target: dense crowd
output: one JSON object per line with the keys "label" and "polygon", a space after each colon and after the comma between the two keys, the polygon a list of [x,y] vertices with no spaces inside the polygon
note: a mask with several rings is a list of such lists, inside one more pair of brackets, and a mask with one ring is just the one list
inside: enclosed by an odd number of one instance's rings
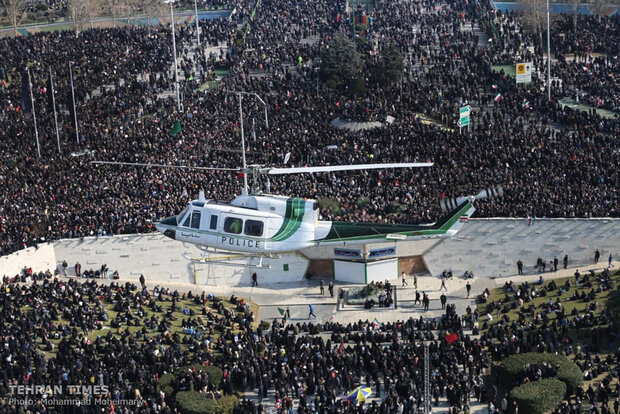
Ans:
{"label": "dense crowd", "polygon": [[[61,278],[51,273],[33,273],[26,270],[22,275],[2,279],[0,303],[0,337],[5,344],[0,349],[0,413],[19,412],[16,404],[10,402],[16,385],[106,385],[116,413],[174,413],[164,387],[157,385],[166,372],[180,374],[173,384],[178,389],[193,389],[212,399],[249,391],[257,397],[241,401],[236,413],[262,413],[267,403],[283,412],[312,413],[418,413],[424,402],[424,340],[429,342],[431,406],[446,400],[451,413],[467,412],[473,402],[488,404],[490,413],[517,413],[498,387],[498,371],[491,369],[493,363],[513,354],[528,352],[560,352],[578,363],[587,381],[605,375],[601,381],[579,390],[556,411],[569,414],[588,402],[604,413],[620,395],[620,386],[612,383],[618,377],[619,352],[599,357],[602,347],[601,338],[593,338],[590,345],[575,345],[566,333],[569,327],[579,326],[566,324],[561,301],[552,298],[564,288],[552,282],[544,285],[506,283],[503,303],[487,304],[487,312],[503,315],[491,327],[486,327],[488,317],[468,307],[465,314],[457,315],[454,305],[448,304],[443,316],[433,319],[416,318],[384,324],[376,320],[344,324],[336,322],[288,322],[285,318],[256,326],[248,304],[234,295],[225,301],[205,292],[192,293],[151,286],[117,282],[99,283],[98,279]],[[615,288],[609,272],[594,280],[586,277],[579,280],[585,291],[592,288],[593,298],[574,298],[585,310],[578,313],[586,318],[592,314],[590,306],[602,292]],[[527,368],[519,381],[528,382],[555,375],[553,365]],[[356,386],[369,386],[374,394],[371,401],[363,404],[345,397]],[[224,372],[220,388],[207,371],[185,369],[193,365],[215,365]],[[61,412],[109,412],[109,403],[57,409]],[[585,327],[605,326],[609,312],[606,308]],[[539,294],[551,298],[539,308],[527,304]],[[47,405],[35,399],[30,412],[43,413]],[[519,308],[519,320],[508,320],[505,315],[512,308]],[[478,323],[485,332],[479,337],[470,337],[464,330],[479,334]],[[139,401],[129,408],[118,401]],[[477,301],[486,302],[484,293]],[[579,325],[579,317],[570,322]],[[75,399],[79,395],[63,395]]]}
{"label": "dense crowd", "polygon": [[[239,180],[235,173],[94,166],[87,163],[92,159],[238,168],[240,164],[238,104],[225,90],[244,90],[258,93],[266,102],[270,127],[265,126],[262,104],[249,97],[243,101],[249,162],[270,165],[311,165],[403,161],[435,161],[430,169],[300,175],[272,181],[271,191],[283,195],[338,199],[340,211],[323,211],[324,218],[339,220],[405,222],[431,222],[440,217],[439,198],[474,194],[494,183],[505,187],[505,198],[478,202],[478,216],[598,217],[618,215],[618,121],[591,112],[578,112],[546,100],[541,52],[535,36],[523,33],[517,17],[494,12],[481,2],[452,1],[439,5],[429,1],[379,3],[370,13],[374,23],[356,39],[370,64],[388,44],[397,44],[404,57],[404,81],[381,87],[368,71],[365,97],[354,98],[346,91],[329,90],[320,78],[320,58],[336,34],[352,32],[343,1],[329,5],[318,2],[239,1],[232,16],[203,24],[202,49],[195,52],[194,25],[178,27],[176,35],[180,59],[182,112],[175,109],[169,27],[129,27],[50,33],[0,40],[4,58],[0,65],[2,112],[0,116],[0,178],[3,208],[0,212],[0,254],[59,238],[152,231],[156,220],[179,212],[202,188],[210,198],[229,200],[241,191]],[[617,45],[618,25],[612,18],[603,20],[599,37],[583,37],[600,56],[580,55],[578,61],[558,59],[552,67],[554,97],[571,96],[607,108],[617,108],[617,56],[601,46],[603,36]],[[517,53],[536,62],[533,84],[516,86],[513,79],[491,69],[491,64],[513,62]],[[24,114],[22,78],[26,65],[31,71],[42,157],[38,159],[32,117]],[[328,122],[337,117],[383,121],[388,114],[395,120],[382,127],[354,132],[330,127]],[[62,154],[58,154],[47,81],[50,69],[54,75]],[[460,135],[455,125],[459,104],[474,105],[471,130]],[[563,22],[556,27],[566,35],[558,48],[563,54],[575,49],[575,36]],[[204,91],[199,84],[213,79],[216,68],[230,71],[218,89]],[[68,61],[72,61],[79,133],[75,134]],[[596,21],[580,16],[577,31],[587,31]],[[180,121],[182,131],[173,137],[168,133],[175,121]],[[479,41],[477,27],[491,35],[491,42]]]}

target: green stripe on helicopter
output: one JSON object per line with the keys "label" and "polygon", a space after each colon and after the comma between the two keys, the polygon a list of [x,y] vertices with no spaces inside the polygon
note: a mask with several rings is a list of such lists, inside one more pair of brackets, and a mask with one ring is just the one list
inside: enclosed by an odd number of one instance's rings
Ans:
{"label": "green stripe on helicopter", "polygon": [[443,219],[431,226],[419,225],[405,225],[376,223],[337,222],[333,222],[330,231],[326,237],[315,241],[320,243],[326,241],[349,241],[386,238],[388,234],[399,234],[407,236],[415,236],[438,235],[444,234],[463,216],[474,206],[470,202],[467,202],[457,208]]}
{"label": "green stripe on helicopter", "polygon": [[293,235],[298,230],[302,223],[305,211],[305,200],[300,198],[289,198],[286,203],[286,209],[284,221],[276,234],[268,240],[273,241],[282,241],[287,239]]}

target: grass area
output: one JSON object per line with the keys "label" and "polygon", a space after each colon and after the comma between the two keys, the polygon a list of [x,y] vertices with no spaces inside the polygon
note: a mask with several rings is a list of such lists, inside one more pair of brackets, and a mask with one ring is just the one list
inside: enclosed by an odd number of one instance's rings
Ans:
{"label": "grass area", "polygon": [[447,127],[440,122],[442,121],[437,120],[426,115],[421,113],[414,113],[415,117],[420,119],[423,124],[430,124],[438,126],[441,130],[447,131],[454,132],[455,128]]}
{"label": "grass area", "polygon": [[[558,297],[565,311],[565,315],[570,323],[578,316],[583,316],[592,302],[597,301],[600,305],[593,312],[596,319],[605,311],[607,300],[612,292],[608,290],[596,293],[594,301],[574,300],[569,299],[577,292],[580,296],[583,291],[586,295],[593,290],[596,292],[599,286],[598,275],[589,277],[593,287],[584,288],[583,281],[585,274],[581,274],[581,284],[577,287],[573,276],[553,280],[557,288],[553,290],[548,289],[551,281],[545,281],[543,285],[534,285],[539,293],[544,285],[548,290],[545,297],[537,296],[530,301],[505,313],[501,312],[502,317],[497,318],[497,310],[492,311],[493,321],[487,321],[488,305],[493,302],[505,304],[515,303],[515,293],[506,291],[504,286],[490,291],[490,295],[486,303],[477,305],[480,313],[480,320],[486,324],[486,329],[481,323],[481,334],[501,321],[506,314],[510,322],[519,321],[520,313],[524,315],[525,324],[531,324],[537,328],[541,328],[544,322],[537,323],[531,316],[528,308],[534,304],[536,314],[541,314],[546,311],[541,305],[552,299],[554,303]],[[608,328],[607,324],[600,324],[592,327],[569,328],[566,335],[574,341],[574,345],[592,345],[592,335],[599,330]],[[620,282],[620,272],[616,271],[611,273],[611,278],[616,288]],[[609,348],[609,338],[605,335],[601,338],[600,349],[604,350]],[[557,318],[555,311],[548,314],[548,323],[553,323]],[[572,286],[566,291],[560,290],[565,284],[568,279]],[[576,308],[577,315],[571,315]],[[517,279],[515,285],[518,289],[519,284]]]}
{"label": "grass area", "polygon": [[590,112],[593,108],[597,113],[598,115],[604,118],[613,118],[619,116],[620,114],[611,110],[593,107],[579,103],[578,103],[572,99],[568,98],[563,98],[558,101],[563,107],[567,106],[572,109],[581,111]]}
{"label": "grass area", "polygon": [[227,77],[229,74],[229,69],[215,69],[216,78],[217,79],[205,82],[198,86],[198,90],[202,92],[214,89],[221,83],[223,78]]}
{"label": "grass area", "polygon": [[[190,318],[200,320],[202,313],[202,306],[193,302],[193,300],[187,299],[177,301],[177,307],[182,310],[174,312],[176,320],[166,318],[166,314],[172,303],[172,297],[168,296],[168,301],[156,301],[157,305],[162,306],[162,312],[156,312],[144,306],[143,309],[147,315],[142,318],[136,317],[142,320],[150,319],[153,316],[159,320],[166,319],[168,322],[170,334],[178,333],[181,337],[184,336],[182,324],[184,319],[191,317],[183,313],[182,309],[187,308],[194,311],[195,315]],[[112,328],[111,323],[119,313],[114,310],[114,304],[105,302],[100,302],[105,309],[108,315],[108,321],[103,322],[103,328],[92,330],[86,333],[82,332],[85,337],[93,341],[99,336],[105,336],[110,332],[119,338],[125,331],[134,334],[143,329],[143,325],[137,326],[127,326],[124,322],[120,328]],[[49,360],[57,357],[58,346],[61,340],[52,338],[47,339],[55,345],[52,351],[45,351],[40,337],[37,341],[40,350],[45,353],[46,360]],[[255,303],[244,299],[249,304],[250,310],[257,318],[259,307]],[[235,311],[235,305],[231,304],[228,299],[220,297],[225,308]],[[70,321],[61,317],[57,320],[53,322],[58,326],[65,325],[69,325]],[[162,333],[156,329],[152,330],[147,328],[149,338]],[[208,305],[213,315],[220,316],[214,309],[213,302],[209,300]],[[32,306],[26,306],[21,309],[22,312],[27,313],[33,312]],[[212,336],[214,342],[218,340],[221,335],[216,331]],[[252,325],[255,329],[258,327],[259,321],[255,320]],[[180,344],[182,349],[187,350],[188,346],[185,344]],[[131,309],[132,315],[137,315],[136,309]],[[143,338],[137,341],[140,344],[146,341]],[[239,329],[232,329],[232,333],[238,333]],[[213,355],[217,356],[217,351],[213,351]],[[91,303],[90,306],[96,306]],[[206,332],[202,332],[203,336]]]}
{"label": "grass area", "polygon": [[496,72],[500,72],[502,69],[507,76],[515,77],[516,75],[516,70],[515,65],[501,64],[496,64],[492,65],[492,70]]}

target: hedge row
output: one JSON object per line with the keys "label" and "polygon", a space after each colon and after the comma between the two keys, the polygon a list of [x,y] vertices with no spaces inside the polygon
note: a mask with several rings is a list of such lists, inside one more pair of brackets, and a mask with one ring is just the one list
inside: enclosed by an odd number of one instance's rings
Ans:
{"label": "hedge row", "polygon": [[218,399],[211,399],[204,396],[199,392],[195,391],[181,391],[176,394],[176,403],[181,413],[186,414],[231,414],[238,403],[237,397],[233,395],[227,396],[223,396]]}
{"label": "hedge row", "polygon": [[223,371],[218,367],[210,365],[193,365],[178,370],[173,373],[167,373],[161,376],[159,380],[159,388],[165,393],[167,397],[170,397],[172,402],[174,394],[177,390],[175,389],[177,381],[177,376],[190,369],[194,369],[198,371],[207,372],[211,380],[217,388],[220,388],[223,377]]}
{"label": "hedge row", "polygon": [[579,367],[565,356],[556,354],[544,353],[527,353],[513,355],[503,360],[501,363],[507,381],[510,381],[510,385],[514,384],[519,377],[523,375],[525,368],[528,364],[533,365],[540,365],[544,362],[554,367],[558,367],[557,375],[557,379],[563,382],[566,386],[566,390],[571,394],[575,393],[577,389],[583,384],[583,374]]}
{"label": "hedge row", "polygon": [[520,412],[531,414],[541,414],[546,411],[555,407],[563,400],[567,388],[564,382],[554,378],[548,378],[542,380],[524,384],[511,390],[509,394],[510,399],[516,401]]}

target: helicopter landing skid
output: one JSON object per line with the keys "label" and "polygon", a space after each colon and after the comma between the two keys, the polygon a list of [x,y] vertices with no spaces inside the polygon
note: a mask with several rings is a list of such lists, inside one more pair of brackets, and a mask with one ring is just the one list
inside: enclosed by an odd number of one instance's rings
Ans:
{"label": "helicopter landing skid", "polygon": [[[189,261],[195,264],[214,264],[223,266],[256,268],[267,269],[272,266],[263,264],[263,258],[267,256],[257,255],[252,255],[234,254],[218,256],[211,256],[211,251],[205,251],[206,254],[204,254],[199,258],[193,258],[185,253],[182,256]],[[235,263],[231,260],[247,258],[258,257],[259,259],[258,264]]]}

